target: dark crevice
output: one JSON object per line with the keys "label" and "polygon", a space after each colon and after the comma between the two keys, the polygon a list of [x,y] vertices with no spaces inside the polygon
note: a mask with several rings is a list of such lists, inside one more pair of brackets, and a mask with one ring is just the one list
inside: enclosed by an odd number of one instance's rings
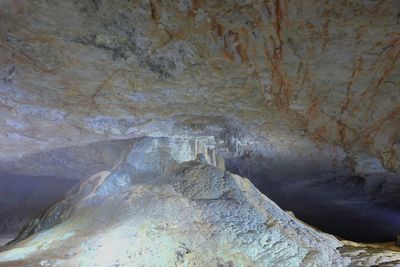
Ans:
{"label": "dark crevice", "polygon": [[[260,161],[259,157],[257,161],[242,157],[243,158],[234,158],[226,160],[226,168],[230,171],[249,178],[260,191],[279,205],[282,209],[292,211],[297,218],[323,231],[348,240],[360,242],[382,242],[395,241],[400,230],[400,179],[390,179],[377,173],[368,177],[364,177],[349,173],[320,172],[312,173],[297,171],[289,167],[285,170],[271,170],[268,161]],[[309,169],[314,168],[310,165]]]}
{"label": "dark crevice", "polygon": [[0,239],[3,237],[15,237],[16,234],[31,217],[41,212],[46,208],[63,197],[66,192],[78,181],[75,180],[65,179],[57,177],[37,176],[26,176],[19,175],[1,174],[0,179]]}

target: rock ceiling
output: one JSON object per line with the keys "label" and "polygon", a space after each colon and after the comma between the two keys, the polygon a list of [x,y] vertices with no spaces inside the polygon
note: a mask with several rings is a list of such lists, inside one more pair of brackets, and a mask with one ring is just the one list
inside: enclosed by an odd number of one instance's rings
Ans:
{"label": "rock ceiling", "polygon": [[349,156],[360,151],[378,157],[386,168],[400,172],[400,65],[400,1],[309,1],[254,1],[203,1],[199,0],[163,1],[150,0],[136,1],[83,1],[45,0],[17,1],[5,0],[0,2],[0,155],[3,160],[21,157],[25,155],[72,145],[81,145],[105,139],[123,139],[141,136],[232,136],[239,131],[239,142],[244,148],[259,143],[284,143],[285,149],[300,150],[296,144],[305,138],[318,147],[328,144],[342,148]]}

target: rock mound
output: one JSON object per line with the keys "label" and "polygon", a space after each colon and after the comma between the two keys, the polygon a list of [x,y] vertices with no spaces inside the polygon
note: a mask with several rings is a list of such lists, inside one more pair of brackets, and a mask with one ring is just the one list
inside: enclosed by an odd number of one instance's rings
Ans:
{"label": "rock mound", "polygon": [[0,262],[24,264],[48,264],[52,266],[115,266],[133,266],[139,264],[146,266],[273,266],[342,266],[348,264],[349,260],[341,256],[337,249],[343,244],[332,236],[321,233],[305,225],[281,209],[274,203],[259,192],[248,180],[197,160],[180,164],[173,172],[167,175],[137,181],[129,169],[117,168],[111,172],[101,172],[91,177],[72,190],[66,198],[56,203],[40,216],[31,220],[18,237],[19,241],[0,254]]}

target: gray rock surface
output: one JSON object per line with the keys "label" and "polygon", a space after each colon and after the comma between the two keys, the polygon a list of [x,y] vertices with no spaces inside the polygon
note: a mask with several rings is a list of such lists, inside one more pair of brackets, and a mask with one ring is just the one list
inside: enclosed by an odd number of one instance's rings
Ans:
{"label": "gray rock surface", "polygon": [[[117,180],[109,177],[128,175],[119,169],[111,172],[101,172],[82,182],[63,200],[55,204],[39,217],[33,220],[21,233],[19,241],[3,248],[0,254],[0,266],[42,266],[46,264],[50,266],[111,266],[117,264],[121,266],[312,266],[362,266],[380,264],[380,266],[395,266],[400,263],[400,254],[392,248],[377,245],[370,247],[366,245],[342,241],[309,227],[290,214],[282,210],[273,202],[260,193],[248,180],[199,161],[191,161],[180,164],[171,174],[150,178],[145,182],[136,181],[131,177],[131,183],[124,186]],[[112,181],[119,186],[119,190],[105,192],[100,189],[104,184]]]}
{"label": "gray rock surface", "polygon": [[[354,173],[366,180],[364,188],[373,196],[386,193],[391,198],[398,193],[397,185],[387,182],[399,178],[388,171],[400,173],[400,44],[399,1],[238,0],[224,1],[175,0],[171,1],[141,0],[129,1],[93,0],[38,0],[24,1],[2,0],[0,8],[0,171],[33,176],[45,175],[78,179],[103,171],[84,182],[67,197],[33,220],[21,233],[20,239],[35,234],[0,256],[0,261],[18,261],[14,264],[51,266],[88,264],[96,261],[110,265],[130,264],[140,255],[143,265],[152,265],[155,255],[172,264],[208,263],[230,265],[230,261],[263,266],[277,264],[314,266],[345,265],[352,259],[355,265],[397,264],[397,254],[386,249],[351,245],[340,252],[335,247],[343,245],[338,240],[313,230],[292,218],[263,196],[245,180],[199,162],[179,165],[201,153],[207,162],[222,168],[226,159],[230,168],[264,170],[275,179],[284,179],[289,191],[298,189],[305,184],[319,185],[330,181],[330,177],[353,177]],[[113,253],[120,262],[107,262],[108,253]],[[117,250],[112,244],[117,240],[120,248],[130,247],[129,251]]]}
{"label": "gray rock surface", "polygon": [[101,141],[88,144],[81,146],[77,146],[65,147],[47,151],[36,153],[19,158],[0,161],[0,172],[6,174],[35,177],[42,177],[44,176],[57,178],[77,180],[90,176],[101,171],[110,169],[123,159],[123,156],[129,151],[134,139],[120,140]]}
{"label": "gray rock surface", "polygon": [[33,220],[35,231],[28,231],[20,237],[26,239],[8,248],[0,254],[0,263],[35,263],[46,260],[53,266],[72,266],[77,264],[107,266],[114,264],[129,266],[140,264],[147,266],[199,266],[233,265],[238,266],[327,266],[343,266],[348,264],[349,260],[341,256],[337,249],[342,244],[337,239],[310,228],[282,210],[274,203],[261,194],[248,180],[198,161],[182,163],[170,176],[152,179],[145,183],[135,183],[119,189],[118,193],[109,190],[107,196],[99,189],[111,176],[120,175],[119,171],[99,173],[84,181],[63,200],[54,205],[38,218]]}
{"label": "gray rock surface", "polygon": [[246,133],[238,139],[241,149],[251,149],[250,144],[264,140],[277,147],[282,142],[293,146],[290,150],[310,154],[301,150],[304,137],[317,146],[328,144],[340,147],[349,155],[366,153],[377,158],[385,168],[399,172],[399,70],[399,2],[395,0],[383,1],[261,1],[257,0],[225,1],[110,1],[34,0],[29,2],[5,0],[0,3],[0,136],[0,159],[19,158],[24,155],[69,146],[77,146],[105,139],[122,139],[143,136],[232,136],[231,128]]}

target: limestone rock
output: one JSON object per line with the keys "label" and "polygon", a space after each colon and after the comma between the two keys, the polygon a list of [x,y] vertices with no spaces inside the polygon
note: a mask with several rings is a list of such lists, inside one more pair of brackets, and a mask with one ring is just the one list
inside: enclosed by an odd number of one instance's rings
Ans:
{"label": "limestone rock", "polygon": [[348,154],[363,152],[378,158],[386,169],[399,170],[399,90],[399,1],[261,1],[185,1],[112,1],[34,0],[29,2],[5,0],[0,3],[0,116],[0,159],[17,158],[27,154],[107,139],[129,138],[143,136],[177,136],[194,135],[217,136],[225,134],[228,128],[239,128],[247,133],[239,140],[245,150],[252,149],[246,144],[266,139],[279,145],[279,139],[296,146],[304,136],[316,144],[329,144],[341,147]]}
{"label": "limestone rock", "polygon": [[[170,265],[229,265],[233,262],[245,265],[344,266],[351,263],[357,265],[398,265],[398,255],[391,249],[349,245],[312,229],[281,210],[257,191],[248,181],[224,171],[225,164],[239,173],[267,173],[277,180],[284,178],[289,190],[295,190],[308,183],[319,186],[328,181],[365,181],[364,188],[371,197],[386,195],[395,200],[398,184],[389,182],[399,177],[388,171],[400,173],[400,72],[399,1],[275,0],[183,1],[41,0],[22,1],[2,0],[0,8],[0,171],[21,174],[63,176],[80,179],[101,171],[82,183],[26,226],[11,249],[0,254],[0,261],[19,265],[76,266],[96,262],[107,265],[130,265],[139,257],[144,265],[160,265],[155,255]],[[182,162],[194,159],[201,152],[205,159],[187,163]]]}
{"label": "limestone rock", "polygon": [[32,222],[37,231],[28,231],[20,236],[23,240],[9,247],[0,254],[0,263],[29,264],[37,264],[46,259],[52,266],[72,266],[77,264],[107,266],[114,264],[129,266],[136,264],[166,266],[174,265],[183,266],[205,265],[266,266],[288,265],[293,266],[343,266],[349,264],[349,259],[341,256],[337,248],[341,246],[341,242],[329,235],[321,233],[305,225],[279,208],[276,204],[261,194],[247,179],[234,175],[212,166],[196,161],[182,163],[171,176],[153,179],[146,183],[133,183],[118,191],[104,195],[99,188],[112,176],[119,173],[100,173],[83,182],[63,200],[55,204],[37,219]]}
{"label": "limestone rock", "polygon": [[38,217],[31,220],[12,244],[4,247],[0,253],[0,266],[29,266],[34,265],[47,266],[65,266],[88,265],[109,266],[116,264],[123,266],[141,265],[146,266],[218,266],[223,265],[238,266],[397,266],[400,262],[400,252],[391,245],[370,245],[338,240],[334,237],[320,232],[296,219],[290,212],[283,211],[273,202],[260,193],[247,179],[195,160],[179,164],[173,171],[166,175],[150,176],[145,180],[136,180],[134,170],[121,167],[109,172],[101,172],[87,179],[70,191],[66,198],[56,203]]}

